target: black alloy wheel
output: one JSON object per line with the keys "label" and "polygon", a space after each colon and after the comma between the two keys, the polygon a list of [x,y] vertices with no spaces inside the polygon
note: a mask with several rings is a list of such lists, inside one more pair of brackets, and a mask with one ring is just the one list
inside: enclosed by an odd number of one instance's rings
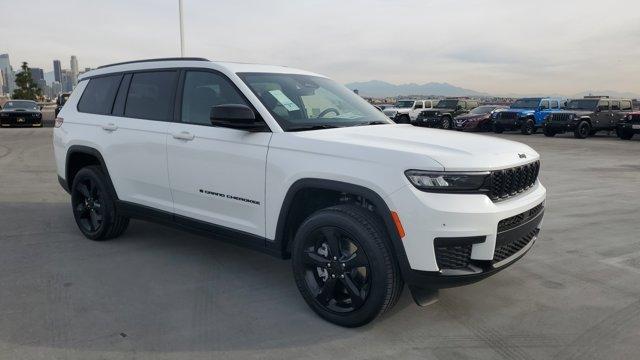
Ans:
{"label": "black alloy wheel", "polygon": [[452,122],[450,118],[445,116],[445,117],[442,118],[441,127],[441,128],[446,130],[451,129],[452,125]]}
{"label": "black alloy wheel", "polygon": [[574,137],[580,139],[584,139],[588,137],[591,131],[591,127],[589,123],[587,121],[583,120],[577,125],[577,127],[574,132]]}
{"label": "black alloy wheel", "polygon": [[522,123],[521,133],[525,135],[532,135],[535,131],[535,124],[533,120],[531,119],[527,119],[523,125]]}
{"label": "black alloy wheel", "polygon": [[84,236],[92,240],[105,240],[116,237],[123,233],[129,225],[129,218],[119,215],[115,202],[114,191],[110,189],[105,176],[100,167],[91,165],[80,169],[73,179],[71,190],[71,202],[73,214],[77,224]]}
{"label": "black alloy wheel", "polygon": [[365,252],[358,244],[351,234],[340,228],[331,226],[317,228],[305,241],[304,250],[305,278],[308,287],[318,304],[327,310],[340,313],[355,311],[360,308],[366,299],[371,285],[369,276],[370,272],[369,261]]}
{"label": "black alloy wheel", "polygon": [[392,254],[389,238],[380,219],[370,211],[356,205],[342,204],[319,210],[308,217],[297,230],[292,248],[292,266],[295,282],[301,294],[311,309],[326,320],[341,326],[354,327],[365,325],[391,308],[397,301],[402,291],[403,283],[398,266]]}

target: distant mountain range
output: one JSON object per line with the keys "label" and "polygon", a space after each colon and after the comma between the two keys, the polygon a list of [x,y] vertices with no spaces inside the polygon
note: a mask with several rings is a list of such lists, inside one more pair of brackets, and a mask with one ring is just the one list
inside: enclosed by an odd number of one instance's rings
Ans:
{"label": "distant mountain range", "polygon": [[397,85],[378,80],[370,80],[372,81],[350,83],[345,86],[352,90],[357,89],[362,96],[381,97],[403,96],[410,95],[426,95],[453,96],[488,96],[489,94],[483,93],[476,91],[459,87],[446,83],[440,83],[432,82],[424,84],[419,84],[413,83]]}
{"label": "distant mountain range", "polygon": [[377,97],[389,97],[415,95],[430,96],[428,95],[441,96],[500,96],[517,98],[522,97],[535,97],[544,96],[574,98],[581,98],[586,95],[607,95],[611,97],[630,98],[640,98],[640,94],[628,92],[608,91],[600,91],[590,90],[571,95],[549,94],[490,94],[460,87],[452,85],[448,83],[441,83],[433,82],[422,84],[413,83],[397,85],[378,80],[372,80],[364,82],[355,82],[346,84],[346,87],[352,90],[357,89],[362,96]]}

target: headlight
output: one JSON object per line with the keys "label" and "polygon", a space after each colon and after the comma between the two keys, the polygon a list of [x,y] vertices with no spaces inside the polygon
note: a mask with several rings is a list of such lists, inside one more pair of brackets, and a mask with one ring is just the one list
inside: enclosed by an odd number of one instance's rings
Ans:
{"label": "headlight", "polygon": [[491,118],[493,119],[497,119],[499,114],[498,112],[495,112],[491,114]]}
{"label": "headlight", "polygon": [[569,116],[569,120],[573,120],[575,117],[575,115],[574,114],[570,114]]}
{"label": "headlight", "polygon": [[480,192],[482,189],[489,175],[489,172],[437,172],[417,170],[406,170],[405,174],[411,183],[417,188],[424,191],[437,192]]}

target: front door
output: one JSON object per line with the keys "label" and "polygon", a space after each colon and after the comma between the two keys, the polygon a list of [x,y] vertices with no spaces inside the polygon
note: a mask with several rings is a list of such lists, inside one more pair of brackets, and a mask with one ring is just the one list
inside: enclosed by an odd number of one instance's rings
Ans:
{"label": "front door", "polygon": [[210,120],[211,107],[224,104],[243,104],[252,107],[227,77],[220,73],[209,70],[185,70],[181,76],[181,100],[178,105],[176,121],[169,126],[167,138],[167,148],[169,179],[176,215],[246,232],[263,237],[265,236],[265,169],[268,146],[271,136],[271,132],[256,132],[212,126]]}
{"label": "front door", "polygon": [[599,129],[603,129],[608,127],[611,121],[612,114],[610,108],[610,100],[600,100],[598,104],[598,111],[596,117],[595,115],[596,121],[593,128]]}

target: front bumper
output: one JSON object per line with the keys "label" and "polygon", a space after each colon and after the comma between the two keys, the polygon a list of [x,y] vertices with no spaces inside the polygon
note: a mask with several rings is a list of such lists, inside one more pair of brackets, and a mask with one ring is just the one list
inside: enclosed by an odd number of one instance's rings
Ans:
{"label": "front bumper", "polygon": [[522,126],[523,121],[520,117],[516,119],[498,119],[494,120],[494,124],[504,130],[519,130]]}
{"label": "front bumper", "polygon": [[442,121],[441,117],[421,117],[419,116],[415,121],[415,125],[428,127],[433,128],[438,128],[442,125]]}
{"label": "front bumper", "polygon": [[621,131],[628,132],[626,133],[640,134],[640,123],[619,123],[618,126],[618,130]]}
{"label": "front bumper", "polygon": [[457,130],[464,130],[469,131],[476,130],[480,130],[481,127],[483,123],[482,121],[467,121],[463,123],[460,123],[456,121],[454,121],[454,128]]}
{"label": "front bumper", "polygon": [[[408,186],[391,195],[388,199],[395,205],[406,234],[402,241],[410,268],[403,273],[405,280],[410,286],[422,288],[443,288],[464,285],[478,281],[507,267],[523,256],[535,242],[541,228],[546,190],[538,181],[530,190],[525,193],[503,201],[494,203],[486,195],[427,193]],[[463,265],[455,268],[445,268],[441,248],[448,245],[452,247],[469,241]],[[533,217],[513,228],[499,230],[498,227],[502,220],[515,218],[530,211],[535,208],[543,209]],[[444,260],[458,261],[461,253],[446,253]]]}
{"label": "front bumper", "polygon": [[544,127],[549,130],[551,130],[557,133],[570,132],[574,131],[576,129],[577,125],[578,122],[575,121],[561,122],[548,121],[544,123]]}
{"label": "front bumper", "polygon": [[18,116],[13,115],[9,116],[4,116],[0,117],[0,127],[37,127],[42,126],[42,117],[37,117],[29,115]]}

